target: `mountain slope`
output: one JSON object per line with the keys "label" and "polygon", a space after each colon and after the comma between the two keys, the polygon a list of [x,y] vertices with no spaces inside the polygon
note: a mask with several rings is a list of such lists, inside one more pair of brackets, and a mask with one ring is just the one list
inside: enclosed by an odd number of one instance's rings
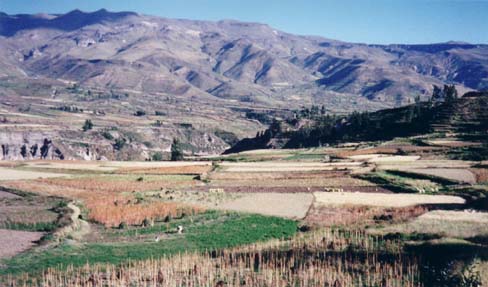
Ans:
{"label": "mountain slope", "polygon": [[87,13],[76,10],[63,15],[0,15],[1,44],[6,50],[0,54],[0,66],[7,67],[13,64],[30,75],[75,81],[84,85],[110,89],[130,89],[150,93],[158,92],[194,96],[204,95],[268,105],[297,106],[304,104],[328,104],[333,109],[345,109],[330,99],[337,95],[342,96],[351,109],[375,109],[408,103],[415,95],[429,95],[433,84],[455,83],[468,89],[484,89],[488,87],[488,46],[453,43],[426,45],[392,45],[388,46],[345,43],[318,37],[298,36],[279,31],[263,24],[228,21],[213,22],[167,19],[127,12],[112,13],[105,10]]}
{"label": "mountain slope", "polygon": [[356,113],[346,116],[334,116],[319,114],[317,108],[314,113],[304,110],[282,121],[274,121],[266,131],[257,134],[255,138],[245,138],[224,153],[235,153],[253,149],[317,147],[323,144],[330,144],[354,141],[381,141],[390,140],[396,137],[403,137],[435,133],[454,134],[463,137],[485,141],[488,133],[488,112],[485,108],[488,104],[488,92],[469,92],[460,98],[434,105],[430,102],[421,102],[398,108],[381,110],[371,113]]}

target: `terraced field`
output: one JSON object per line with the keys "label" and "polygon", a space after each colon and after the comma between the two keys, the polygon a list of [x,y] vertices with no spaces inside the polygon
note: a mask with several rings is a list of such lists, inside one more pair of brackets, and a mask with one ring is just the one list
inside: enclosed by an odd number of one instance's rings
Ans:
{"label": "terraced field", "polygon": [[[234,286],[234,274],[252,285],[285,286],[288,279],[302,285],[356,286],[361,281],[367,286],[424,286],[444,280],[464,280],[459,270],[478,270],[488,261],[487,248],[486,211],[482,211],[488,189],[484,175],[488,174],[484,165],[474,162],[454,160],[438,157],[437,148],[416,148],[401,144],[409,155],[397,155],[395,145],[372,148],[329,147],[321,149],[246,152],[202,161],[168,162],[62,162],[58,161],[2,162],[0,178],[0,216],[1,230],[11,238],[19,238],[0,245],[0,254],[4,254],[0,275],[14,275],[10,281],[51,282],[44,286],[54,286],[62,280],[72,282],[66,286],[89,286],[94,282],[102,285],[153,282],[157,286],[171,286],[161,278],[173,278],[171,272],[194,271],[180,278],[181,285],[198,284]],[[451,256],[440,262],[419,255],[451,247],[453,240],[460,246],[459,252],[442,252]],[[213,264],[230,264],[229,257],[240,265],[227,265],[219,271],[220,277],[207,277],[202,274],[217,274]],[[423,272],[425,266],[439,270],[447,270],[452,278],[439,278],[440,274]],[[311,258],[300,250],[305,246],[322,256]],[[53,198],[63,201],[61,205],[46,204]],[[272,281],[265,273],[287,279]],[[375,261],[364,262],[364,251]],[[82,211],[75,219],[69,216],[78,209]],[[255,262],[255,271],[250,271],[249,262]],[[451,262],[457,262],[457,269],[449,269]],[[316,271],[311,273],[306,264],[312,264]],[[296,254],[295,262],[290,261],[289,254]],[[339,259],[345,267],[336,268]],[[412,249],[407,258],[402,252]],[[293,271],[283,272],[283,265]],[[126,274],[111,278],[109,274]],[[476,257],[480,265],[473,265]],[[68,264],[75,267],[66,271]],[[81,268],[87,261],[91,265]],[[56,267],[47,272],[46,267]]]}

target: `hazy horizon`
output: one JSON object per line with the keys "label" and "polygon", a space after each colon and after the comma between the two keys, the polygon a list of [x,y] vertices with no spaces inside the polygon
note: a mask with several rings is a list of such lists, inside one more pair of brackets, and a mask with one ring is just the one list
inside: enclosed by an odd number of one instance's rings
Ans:
{"label": "hazy horizon", "polygon": [[37,1],[0,1],[0,11],[10,14],[63,14],[76,9],[89,12],[105,9],[113,12],[122,11],[130,11],[142,14],[168,18],[215,21],[228,20],[263,23],[285,32],[302,35],[317,36],[348,42],[372,44],[421,44],[442,43],[451,41],[475,44],[488,44],[488,22],[483,20],[488,8],[488,1],[439,1],[435,0],[389,1],[385,0],[371,1],[322,1],[316,0],[300,3],[293,1],[268,1],[264,3],[254,0],[244,2],[219,0],[209,1],[188,0],[175,3],[162,3],[158,1],[143,1],[135,4],[128,1],[96,1],[90,0],[79,3],[65,2],[57,0]]}

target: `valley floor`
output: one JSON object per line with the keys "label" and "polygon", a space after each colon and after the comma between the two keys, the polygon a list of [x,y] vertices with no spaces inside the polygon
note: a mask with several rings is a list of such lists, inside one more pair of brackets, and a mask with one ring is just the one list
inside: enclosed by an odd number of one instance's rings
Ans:
{"label": "valley floor", "polygon": [[213,286],[289,286],[290,282],[304,286],[459,286],[460,282],[487,284],[486,271],[488,267],[488,168],[484,163],[449,159],[439,151],[445,141],[439,140],[428,147],[419,147],[406,139],[383,143],[371,143],[311,149],[254,151],[182,162],[38,161],[0,162],[0,232],[5,243],[0,246],[2,280],[37,286],[147,285],[166,286],[208,285]]}

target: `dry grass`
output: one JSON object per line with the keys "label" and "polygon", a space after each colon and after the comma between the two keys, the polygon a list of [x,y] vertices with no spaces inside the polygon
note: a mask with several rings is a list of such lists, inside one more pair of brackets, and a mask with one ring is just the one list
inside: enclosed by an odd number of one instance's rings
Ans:
{"label": "dry grass", "polygon": [[117,171],[117,173],[128,174],[201,174],[209,172],[213,167],[210,165],[188,165],[186,166],[163,167],[143,168],[122,168]]}
{"label": "dry grass", "polygon": [[[168,188],[189,187],[198,185],[199,182],[186,177],[168,176],[143,177],[137,176],[93,176],[91,177],[65,178],[51,179],[44,179],[36,181],[40,184],[54,185],[55,186],[82,189],[94,192],[98,192],[102,191],[107,192],[115,192],[119,193],[126,192],[138,192]],[[142,177],[142,180],[137,180]]]}
{"label": "dry grass", "polygon": [[427,208],[420,206],[413,206],[398,208],[389,208],[365,206],[341,206],[339,207],[319,205],[314,205],[309,212],[305,220],[309,224],[321,227],[344,226],[349,226],[353,225],[358,226],[366,226],[374,223],[378,220],[392,222],[401,222],[418,216],[428,211]]}
{"label": "dry grass", "polygon": [[478,236],[488,236],[488,213],[461,211],[455,211],[436,210],[427,213],[410,222],[392,226],[382,229],[382,232],[392,233],[394,232],[409,233],[425,233],[440,234],[444,236],[458,238],[468,238]]}
{"label": "dry grass", "polygon": [[149,180],[137,181],[130,177],[127,179],[116,177],[80,177],[82,178],[64,179],[44,179],[32,181],[16,181],[6,182],[6,186],[17,189],[48,195],[61,196],[83,201],[84,204],[89,211],[89,218],[107,226],[116,226],[123,222],[130,225],[136,225],[141,224],[144,219],[161,219],[167,216],[177,216],[182,213],[189,213],[202,211],[201,209],[185,204],[170,202],[146,201],[138,199],[136,192],[141,192],[149,190],[160,190],[168,187],[183,186],[192,186],[196,182],[182,179],[169,180],[164,178]]}
{"label": "dry grass", "polygon": [[245,172],[247,173],[239,172],[224,172],[226,171],[209,174],[209,179],[214,180],[275,180],[293,179],[326,178],[333,178],[346,176],[349,173],[346,171],[335,171],[303,172]]}
{"label": "dry grass", "polygon": [[369,206],[392,207],[403,207],[424,204],[464,204],[465,200],[460,197],[455,196],[435,195],[409,194],[396,194],[374,193],[354,193],[332,192],[315,192],[314,195],[318,204],[337,206],[344,205],[360,205]]}
{"label": "dry grass", "polygon": [[407,171],[416,173],[420,174],[431,175],[438,177],[444,178],[450,180],[454,180],[460,182],[464,182],[473,184],[476,183],[476,178],[474,174],[468,169],[444,168],[425,168],[421,169],[408,169]]}
{"label": "dry grass", "polygon": [[254,187],[339,187],[346,186],[350,187],[359,186],[371,186],[375,185],[367,181],[347,176],[342,177],[335,177],[330,178],[324,177],[307,178],[299,179],[287,179],[265,180],[257,179],[235,180],[212,180],[210,185],[218,187],[245,187],[249,186]]}
{"label": "dry grass", "polygon": [[484,168],[471,168],[470,171],[475,175],[477,184],[478,183],[488,183],[488,169]]}
{"label": "dry grass", "polygon": [[[77,286],[242,286],[271,286],[275,287],[294,286],[400,286],[418,286],[419,269],[415,258],[398,255],[399,246],[398,242],[385,242],[379,238],[366,235],[361,231],[342,232],[325,230],[314,232],[305,236],[299,236],[289,241],[277,241],[257,244],[219,252],[199,254],[191,253],[181,254],[156,260],[149,260],[130,263],[119,267],[112,265],[87,265],[83,268],[63,270],[50,269],[43,273],[41,279],[24,277],[19,280],[33,280],[35,285],[72,287]],[[385,248],[393,252],[388,260],[382,260],[378,253]],[[362,250],[366,256],[356,256],[353,250]]]}
{"label": "dry grass", "polygon": [[251,162],[231,163],[225,162],[221,164],[221,167],[224,168],[224,171],[231,172],[298,172],[321,171],[332,171],[340,169],[354,169],[360,167],[361,163],[357,162],[324,163],[308,162],[274,162],[271,161],[267,162]]}
{"label": "dry grass", "polygon": [[94,221],[102,223],[108,227],[114,227],[118,226],[123,222],[129,225],[140,225],[145,219],[162,220],[168,217],[174,218],[179,217],[183,214],[192,214],[203,211],[204,209],[178,203],[170,202],[139,202],[136,198],[128,196],[108,196],[88,196],[83,199],[86,206],[90,211],[89,218]]}

